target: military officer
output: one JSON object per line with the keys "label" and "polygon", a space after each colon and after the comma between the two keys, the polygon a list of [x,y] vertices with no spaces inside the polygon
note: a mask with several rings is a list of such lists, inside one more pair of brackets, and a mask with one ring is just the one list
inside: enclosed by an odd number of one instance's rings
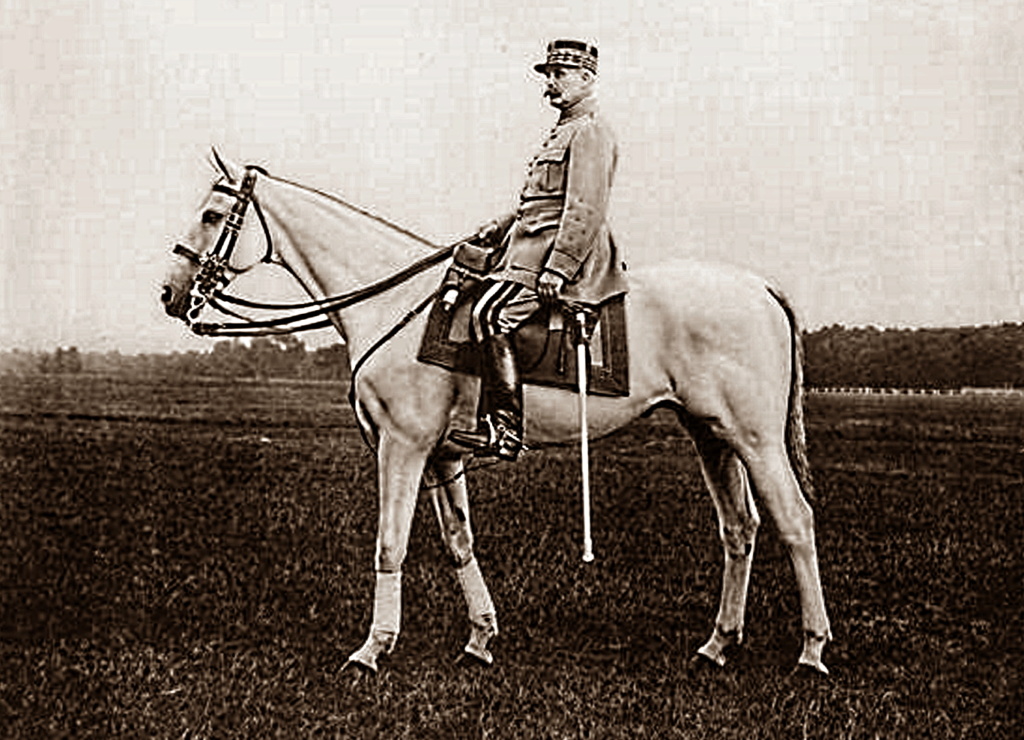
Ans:
{"label": "military officer", "polygon": [[483,453],[514,461],[521,450],[523,436],[521,386],[510,334],[544,305],[559,302],[595,305],[626,290],[625,270],[610,235],[606,217],[618,151],[611,130],[598,114],[595,94],[598,54],[595,45],[575,40],[555,40],[548,45],[546,59],[534,69],[545,76],[544,96],[560,113],[559,120],[530,163],[517,210],[482,227],[477,241],[501,245],[499,262],[486,278],[487,286],[473,308],[472,331],[481,348],[483,392],[489,398],[476,431],[454,430],[450,440]]}

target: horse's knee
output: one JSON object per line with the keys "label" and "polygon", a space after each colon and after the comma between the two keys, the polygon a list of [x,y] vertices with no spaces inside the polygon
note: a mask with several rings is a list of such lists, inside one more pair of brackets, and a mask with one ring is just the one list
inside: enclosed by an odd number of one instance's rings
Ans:
{"label": "horse's knee", "polygon": [[443,523],[441,529],[442,537],[450,559],[455,567],[461,567],[470,561],[473,556],[473,535],[466,523],[448,520]]}
{"label": "horse's knee", "polygon": [[720,535],[726,552],[729,557],[734,559],[747,558],[751,556],[760,522],[754,517],[741,522],[721,526]]}
{"label": "horse's knee", "polygon": [[407,547],[405,543],[400,543],[382,535],[378,541],[375,566],[377,571],[387,573],[395,573],[400,572],[406,555]]}
{"label": "horse's knee", "polygon": [[469,522],[467,512],[457,505],[445,502],[439,505],[438,512],[441,536],[455,567],[459,567],[467,563],[472,558],[474,541],[472,531]]}

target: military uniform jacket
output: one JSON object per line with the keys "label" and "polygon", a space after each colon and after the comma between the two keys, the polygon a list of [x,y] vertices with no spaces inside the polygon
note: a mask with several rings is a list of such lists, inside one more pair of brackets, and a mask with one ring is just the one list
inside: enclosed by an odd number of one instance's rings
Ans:
{"label": "military uniform jacket", "polygon": [[501,222],[508,229],[503,243],[504,253],[489,279],[517,282],[535,290],[538,277],[543,270],[555,271],[566,280],[563,299],[567,301],[596,304],[626,290],[625,266],[618,255],[607,224],[608,203],[617,160],[617,148],[611,131],[598,115],[591,97],[564,111],[558,123],[530,163],[518,210]]}

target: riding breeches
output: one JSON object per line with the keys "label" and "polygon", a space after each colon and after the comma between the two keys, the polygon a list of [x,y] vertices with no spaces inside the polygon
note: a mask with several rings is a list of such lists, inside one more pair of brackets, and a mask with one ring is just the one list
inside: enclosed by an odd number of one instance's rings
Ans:
{"label": "riding breeches", "polygon": [[522,284],[508,281],[497,281],[491,283],[475,303],[472,310],[471,328],[474,340],[480,342],[494,335],[511,333],[541,308],[540,298],[534,290]]}

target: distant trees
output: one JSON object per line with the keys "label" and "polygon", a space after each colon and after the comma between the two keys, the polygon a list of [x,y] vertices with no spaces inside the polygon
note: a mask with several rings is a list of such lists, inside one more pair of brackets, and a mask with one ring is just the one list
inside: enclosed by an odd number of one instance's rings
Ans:
{"label": "distant trees", "polygon": [[954,389],[966,386],[989,387],[1024,387],[1024,324],[1003,324],[997,326],[919,329],[848,328],[835,325],[805,334],[805,372],[808,385],[822,387],[874,387],[940,389]]}
{"label": "distant trees", "polygon": [[75,348],[59,348],[53,352],[29,352],[17,350],[0,353],[0,373],[30,374],[35,373],[58,374],[74,373],[129,374],[153,376],[212,376],[262,379],[279,378],[322,380],[346,380],[349,372],[347,352],[344,345],[336,344],[309,351],[300,339],[290,334],[278,337],[254,339],[248,343],[236,339],[215,342],[210,352],[176,352],[165,354],[149,354],[127,355],[118,352],[96,353],[81,353]]}
{"label": "distant trees", "polygon": [[286,334],[271,338],[257,338],[253,340],[249,348],[250,358],[254,374],[256,378],[279,377],[288,378],[301,376],[306,353],[305,347],[301,341],[293,335]]}
{"label": "distant trees", "polygon": [[39,358],[38,367],[39,371],[46,374],[55,373],[80,373],[83,368],[82,359],[76,346],[67,349],[59,348],[51,354],[44,354]]}
{"label": "distant trees", "polygon": [[[968,386],[1024,388],[1024,324],[1003,324],[997,326],[915,329],[848,328],[838,324],[805,333],[805,375],[808,386],[952,389]],[[237,339],[217,341],[208,352],[126,355],[117,352],[101,353],[79,352],[75,347],[58,349],[51,353],[18,351],[0,352],[0,373],[130,373],[150,375],[347,380],[349,373],[347,350],[341,343],[310,350],[294,334],[252,339],[248,343]]]}

